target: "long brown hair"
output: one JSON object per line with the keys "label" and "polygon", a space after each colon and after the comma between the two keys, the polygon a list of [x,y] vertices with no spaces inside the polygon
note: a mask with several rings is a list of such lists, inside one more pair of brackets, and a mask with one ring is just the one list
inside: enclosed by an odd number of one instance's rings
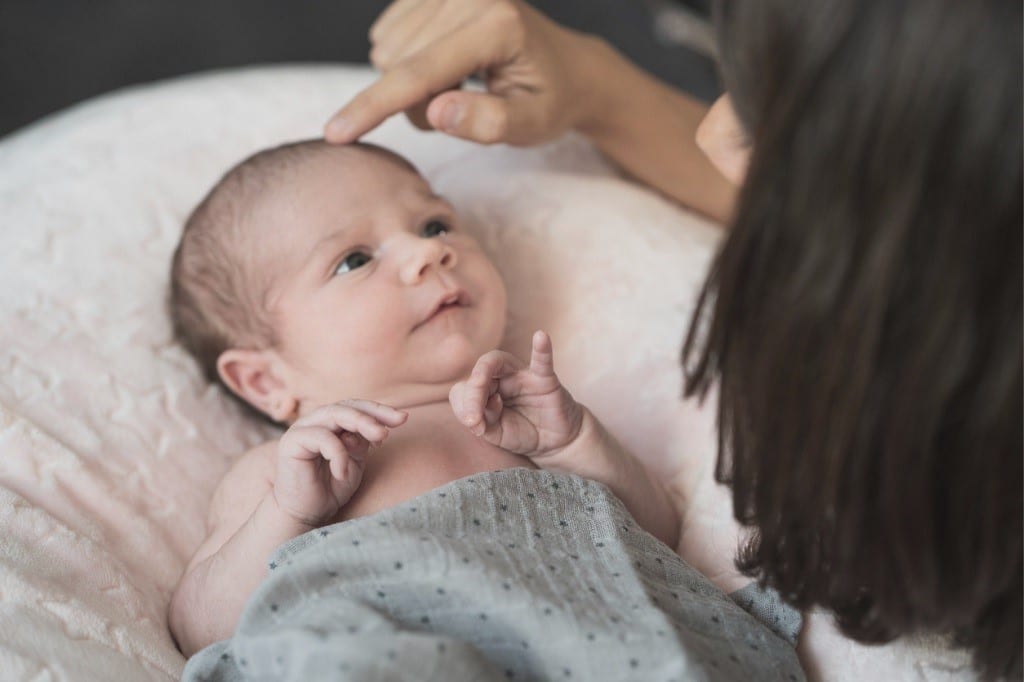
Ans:
{"label": "long brown hair", "polygon": [[729,235],[709,274],[682,352],[688,396],[719,387],[719,480],[732,485],[735,516],[756,530],[737,563],[801,608],[817,604],[832,609],[846,635],[877,643],[914,631],[951,631],[974,650],[976,668],[988,677],[1021,676],[1022,612],[1022,203],[1021,5],[1003,0],[723,0],[715,8],[724,80],[754,148]]}

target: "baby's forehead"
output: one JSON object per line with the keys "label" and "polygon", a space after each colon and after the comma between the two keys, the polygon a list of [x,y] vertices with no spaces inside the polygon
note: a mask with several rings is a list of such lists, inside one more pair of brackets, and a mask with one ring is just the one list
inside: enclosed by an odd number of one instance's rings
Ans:
{"label": "baby's forehead", "polygon": [[298,160],[293,159],[268,173],[262,192],[258,193],[248,207],[248,216],[251,250],[249,255],[263,266],[285,259],[305,242],[319,238],[321,232],[336,229],[341,223],[366,216],[382,206],[391,205],[415,206],[440,199],[414,166],[403,158],[382,148],[361,144],[317,147]]}
{"label": "baby's forehead", "polygon": [[326,149],[308,157],[277,174],[276,182],[268,183],[266,198],[272,203],[283,203],[290,209],[302,208],[295,205],[301,196],[307,200],[330,201],[335,204],[345,204],[353,210],[358,210],[374,198],[380,201],[382,192],[396,196],[403,194],[429,198],[434,196],[431,186],[407,160],[383,149],[363,146],[341,146]]}
{"label": "baby's forehead", "polygon": [[386,149],[363,143],[351,145],[325,145],[307,158],[308,163],[304,165],[307,172],[327,172],[369,174],[406,177],[413,181],[426,182],[417,169],[406,159]]}

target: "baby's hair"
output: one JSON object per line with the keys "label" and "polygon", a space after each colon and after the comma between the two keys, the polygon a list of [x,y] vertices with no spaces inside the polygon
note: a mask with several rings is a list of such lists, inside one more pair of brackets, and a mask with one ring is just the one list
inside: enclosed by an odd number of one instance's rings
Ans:
{"label": "baby's hair", "polygon": [[231,348],[263,349],[273,347],[277,343],[266,302],[270,282],[242,264],[252,260],[241,256],[254,251],[257,235],[252,228],[254,210],[273,188],[300,165],[324,154],[360,152],[383,154],[415,174],[416,169],[405,159],[383,148],[364,143],[342,146],[329,145],[323,139],[310,139],[285,144],[255,153],[228,170],[189,215],[172,260],[168,309],[175,339],[195,358],[207,379],[222,386],[252,414],[276,424],[266,415],[239,397],[225,385],[218,372],[217,361],[222,352]]}

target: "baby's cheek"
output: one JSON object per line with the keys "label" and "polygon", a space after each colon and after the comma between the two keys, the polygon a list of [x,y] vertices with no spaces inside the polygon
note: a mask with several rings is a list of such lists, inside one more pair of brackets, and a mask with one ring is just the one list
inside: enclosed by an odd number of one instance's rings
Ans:
{"label": "baby's cheek", "polygon": [[491,287],[492,291],[493,301],[489,307],[489,312],[493,318],[490,331],[489,348],[498,348],[504,336],[507,324],[508,304],[507,290],[503,280],[495,269],[493,273],[494,282]]}

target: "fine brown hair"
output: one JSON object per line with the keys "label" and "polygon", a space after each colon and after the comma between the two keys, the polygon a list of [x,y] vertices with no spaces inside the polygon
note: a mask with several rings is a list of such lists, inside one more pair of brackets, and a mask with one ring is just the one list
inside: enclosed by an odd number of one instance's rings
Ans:
{"label": "fine brown hair", "polygon": [[844,633],[864,642],[884,642],[909,632],[948,632],[973,650],[975,668],[987,678],[1021,677],[1022,603],[1022,210],[1021,4],[1002,0],[817,0],[723,0],[715,8],[724,81],[754,147],[729,233],[704,285],[682,353],[688,396],[718,388],[719,454],[715,478],[732,486],[735,516],[754,530],[736,564],[801,609],[819,605],[834,612]]}

